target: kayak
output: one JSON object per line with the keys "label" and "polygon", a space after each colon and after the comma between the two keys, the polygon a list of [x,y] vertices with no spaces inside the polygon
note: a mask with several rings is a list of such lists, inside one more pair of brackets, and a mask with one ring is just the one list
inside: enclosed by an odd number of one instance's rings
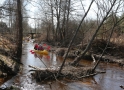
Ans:
{"label": "kayak", "polygon": [[36,53],[39,54],[48,55],[49,52],[46,50],[40,51],[42,50],[32,50]]}

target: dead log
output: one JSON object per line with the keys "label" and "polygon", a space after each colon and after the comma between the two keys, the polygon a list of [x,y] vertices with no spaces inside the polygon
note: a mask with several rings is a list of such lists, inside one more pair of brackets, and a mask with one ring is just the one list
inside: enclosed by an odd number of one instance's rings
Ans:
{"label": "dead log", "polygon": [[19,64],[10,58],[3,55],[0,55],[0,59],[1,65],[0,63],[1,69],[1,71],[8,74],[9,75],[13,75],[17,74],[18,70],[19,72],[20,65],[21,64]]}
{"label": "dead log", "polygon": [[[124,66],[124,59],[119,58],[112,56],[108,55],[104,55],[103,57],[102,55],[101,61],[112,63],[117,63],[121,66]],[[96,59],[100,58],[100,55],[94,54],[94,56]]]}
{"label": "dead log", "polygon": [[31,73],[31,74],[36,80],[37,81],[41,81],[48,80],[55,79],[54,74],[56,76],[58,72],[56,71],[50,71],[46,69],[47,70],[35,70],[35,73]]}
{"label": "dead log", "polygon": [[124,89],[124,86],[121,85],[120,87],[123,89]]}
{"label": "dead log", "polygon": [[92,76],[97,74],[94,72],[92,72],[93,67],[74,67],[70,65],[65,65],[62,70],[60,74],[59,72],[59,76],[58,73],[59,69],[47,68],[37,68],[39,67],[29,66],[35,70],[30,70],[34,72],[30,74],[37,80],[35,81],[41,81],[54,79],[55,80],[59,78],[64,78],[62,77],[67,78],[72,80],[76,80],[84,77],[87,77]]}
{"label": "dead log", "polygon": [[85,76],[78,77],[78,79],[84,78],[96,75],[98,73],[92,73],[94,74],[90,74]]}

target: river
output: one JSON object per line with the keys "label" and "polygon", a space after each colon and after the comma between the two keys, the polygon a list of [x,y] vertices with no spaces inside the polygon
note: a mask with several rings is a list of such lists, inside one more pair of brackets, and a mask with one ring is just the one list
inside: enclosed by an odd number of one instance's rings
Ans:
{"label": "river", "polygon": [[[31,76],[29,70],[33,69],[29,67],[29,65],[34,66],[41,68],[52,67],[52,68],[56,68],[60,65],[63,60],[63,58],[59,57],[55,57],[57,56],[53,53],[51,53],[47,56],[42,56],[42,58],[40,59],[33,54],[29,53],[31,52],[29,51],[33,49],[33,43],[31,42],[27,42],[29,43],[23,43],[23,50],[22,59],[23,67],[19,74],[13,77],[7,81],[3,84],[2,83],[1,88],[3,88],[7,86],[13,85],[20,88],[20,90],[124,90],[119,86],[124,86],[124,67],[119,67],[118,64],[114,63],[101,62],[97,68],[96,70],[104,71],[107,73],[104,73],[98,74],[92,77],[90,77],[84,78],[79,81],[76,81],[64,79],[59,81],[53,81],[37,83]],[[89,65],[93,64],[92,61],[84,60],[82,60],[81,64]],[[70,61],[69,59],[68,61]]]}

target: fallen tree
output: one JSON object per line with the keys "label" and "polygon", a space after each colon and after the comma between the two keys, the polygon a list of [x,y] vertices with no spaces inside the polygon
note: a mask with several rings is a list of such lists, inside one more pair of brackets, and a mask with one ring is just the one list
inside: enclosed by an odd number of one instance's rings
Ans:
{"label": "fallen tree", "polygon": [[[101,61],[112,63],[117,63],[121,66],[124,66],[124,59],[113,56],[108,55],[104,55],[103,57],[102,55]],[[94,57],[97,59],[100,58],[101,55],[95,54],[94,53]]]}
{"label": "fallen tree", "polygon": [[16,62],[14,61],[16,60],[13,60],[10,58],[6,56],[2,55],[0,55],[0,65],[1,75],[0,76],[4,76],[5,74],[5,78],[6,77],[10,75],[16,75],[18,72],[20,68],[21,64],[20,64]]}
{"label": "fallen tree", "polygon": [[75,67],[74,67],[68,64],[66,64],[63,68],[61,73],[58,75],[58,72],[60,68],[61,67],[57,68],[41,68],[32,66],[28,66],[32,68],[33,69],[29,70],[34,72],[31,74],[37,81],[41,81],[54,79],[55,80],[59,78],[64,78],[62,77],[67,78],[73,80],[78,80],[82,78],[92,76],[98,74],[96,72],[92,72],[93,67],[88,66],[90,67],[83,66]]}

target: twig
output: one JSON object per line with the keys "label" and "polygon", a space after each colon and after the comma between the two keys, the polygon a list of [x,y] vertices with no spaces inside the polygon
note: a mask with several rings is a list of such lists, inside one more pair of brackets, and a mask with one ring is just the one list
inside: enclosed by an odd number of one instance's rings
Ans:
{"label": "twig", "polygon": [[96,75],[98,73],[95,73],[87,75],[79,77],[78,78],[78,79],[87,77]]}
{"label": "twig", "polygon": [[97,62],[96,61],[93,54],[91,56],[93,60],[93,62]]}
{"label": "twig", "polygon": [[38,70],[42,70],[42,69],[34,66],[28,65],[30,67]]}
{"label": "twig", "polygon": [[47,65],[45,64],[39,56],[37,56],[42,62],[46,67],[48,69]]}
{"label": "twig", "polygon": [[55,80],[64,85],[68,85],[60,81],[56,78],[55,74],[53,74],[55,79]]}

